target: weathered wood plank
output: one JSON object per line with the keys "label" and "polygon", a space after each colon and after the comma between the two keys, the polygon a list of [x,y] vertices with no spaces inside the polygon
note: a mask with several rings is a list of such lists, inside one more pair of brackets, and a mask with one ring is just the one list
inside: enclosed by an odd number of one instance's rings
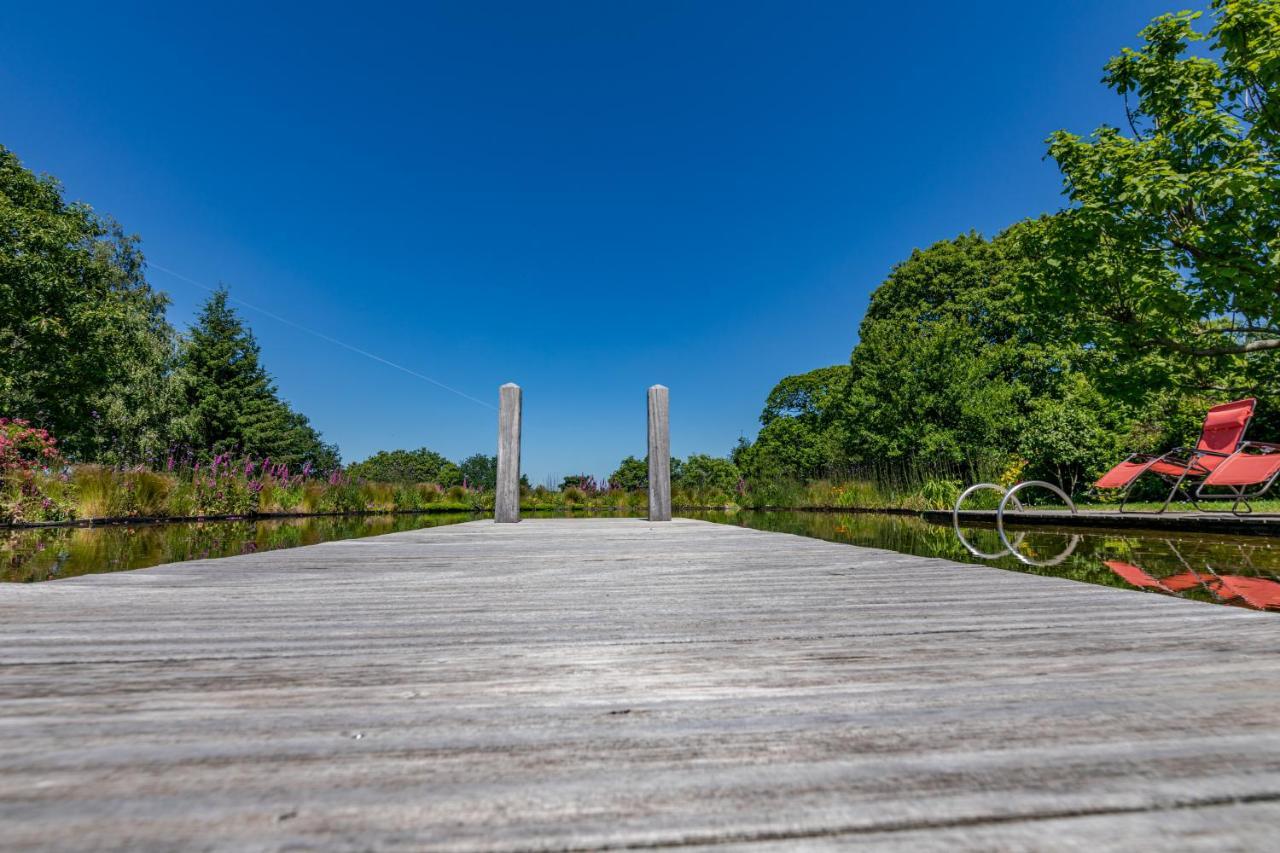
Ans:
{"label": "weathered wood plank", "polygon": [[649,485],[648,517],[650,521],[670,521],[672,517],[670,466],[669,389],[660,384],[649,387],[647,394],[648,452]]}
{"label": "weathered wood plank", "polygon": [[1257,848],[1273,833],[1280,801],[1280,622],[1270,615],[689,520],[531,520],[515,526],[483,522],[28,586],[0,586],[0,837],[5,848],[321,848],[560,849],[682,844],[861,845],[922,849],[1089,845],[1181,849],[1198,844]]}
{"label": "weathered wood plank", "polygon": [[520,479],[522,412],[522,389],[514,383],[507,383],[500,387],[499,425],[497,455],[497,482],[495,492],[495,521],[499,523],[515,523],[520,521]]}

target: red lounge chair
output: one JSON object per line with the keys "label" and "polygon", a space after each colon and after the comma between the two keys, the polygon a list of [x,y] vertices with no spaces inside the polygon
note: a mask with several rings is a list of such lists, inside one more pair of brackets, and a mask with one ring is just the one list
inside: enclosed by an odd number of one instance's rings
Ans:
{"label": "red lounge chair", "polygon": [[[1243,442],[1235,453],[1215,467],[1203,480],[1195,492],[1198,499],[1235,499],[1230,511],[1238,512],[1239,504],[1244,503],[1247,512],[1253,511],[1248,501],[1263,496],[1280,476],[1280,445],[1260,442]],[[1205,494],[1204,489],[1214,487],[1227,488],[1229,494]],[[1247,486],[1260,486],[1251,492],[1246,491]]]}
{"label": "red lounge chair", "polygon": [[1183,484],[1188,480],[1203,481],[1225,460],[1239,449],[1256,404],[1256,399],[1248,398],[1211,408],[1207,414],[1199,441],[1194,449],[1179,447],[1159,456],[1147,454],[1133,454],[1101,477],[1094,485],[1099,489],[1124,489],[1120,507],[1123,513],[1134,483],[1145,474],[1154,473],[1171,485],[1170,492],[1158,512],[1164,512],[1175,496],[1180,493],[1199,508],[1194,495],[1186,491]]}

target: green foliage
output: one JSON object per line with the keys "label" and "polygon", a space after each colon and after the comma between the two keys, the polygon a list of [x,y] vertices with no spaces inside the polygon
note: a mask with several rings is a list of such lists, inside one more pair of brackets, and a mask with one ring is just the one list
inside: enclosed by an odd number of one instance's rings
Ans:
{"label": "green foliage", "polygon": [[59,183],[26,170],[12,151],[0,145],[0,413],[25,418],[61,437],[64,450],[73,458],[120,462],[154,460],[173,442],[189,437],[171,370],[175,353],[175,335],[163,317],[167,299],[147,286],[137,237],[127,236],[117,224],[83,204],[64,201]]}
{"label": "green foliage", "polygon": [[229,305],[227,292],[219,289],[207,300],[181,351],[180,366],[187,407],[192,419],[195,446],[202,454],[214,455],[232,452],[255,458],[265,458],[297,468],[309,463],[316,471],[329,472],[340,465],[336,447],[324,443],[305,417],[294,411],[277,396],[275,387],[259,359],[260,349],[252,333]]}
{"label": "green foliage", "polygon": [[[1071,207],[1054,216],[1018,224],[990,242],[973,233],[913,252],[872,295],[849,366],[784,378],[767,399],[756,442],[740,442],[731,455],[748,480],[749,503],[883,501],[939,505],[981,471],[1052,480],[1077,492],[1129,450],[1150,450],[1193,442],[1206,408],[1236,396],[1255,395],[1262,399],[1253,434],[1280,435],[1280,382],[1277,268],[1280,245],[1280,0],[1213,0],[1214,24],[1206,36],[1197,31],[1195,13],[1161,16],[1142,32],[1143,44],[1108,62],[1104,82],[1127,100],[1128,129],[1102,127],[1087,140],[1062,131],[1050,139],[1050,153],[1064,174]],[[886,479],[873,470],[887,463],[907,473]],[[815,481],[834,474],[841,484],[828,486]]]}
{"label": "green foliage", "polygon": [[[1280,260],[1280,53],[1280,3],[1275,0],[1213,0],[1215,23],[1206,35],[1196,29],[1199,12],[1161,16],[1142,32],[1143,45],[1125,50],[1106,65],[1105,84],[1124,97],[1129,120],[1126,130],[1102,126],[1087,139],[1061,130],[1049,138],[1049,152],[1061,169],[1071,208],[1039,224],[1034,234],[1043,263],[1027,271],[1026,291],[1041,312],[1072,316],[1078,341],[1116,353],[1161,353],[1175,361],[1177,377],[1203,383],[1229,370],[1248,372],[1250,364],[1239,357],[1280,347],[1276,270]],[[1252,384],[1238,376],[1236,388]]]}
{"label": "green foliage", "polygon": [[681,467],[679,479],[673,477],[673,485],[683,489],[715,493],[726,496],[734,494],[738,486],[740,473],[736,465],[730,460],[702,454],[696,454],[688,456]]}
{"label": "green foliage", "polygon": [[851,371],[849,365],[838,365],[784,378],[769,394],[760,419],[762,427],[754,445],[742,440],[731,456],[732,463],[752,480],[808,479],[842,458],[847,438],[847,394]]}
{"label": "green foliage", "polygon": [[1069,354],[1061,351],[1046,353],[1041,334],[1026,325],[1009,274],[1016,265],[1008,240],[988,241],[972,233],[913,252],[873,294],[853,354],[848,406],[849,430],[848,456],[855,461],[910,459],[959,463],[1008,448],[1019,428],[1018,419],[1030,396],[1043,394]]}
{"label": "green foliage", "polygon": [[[1079,480],[1084,459],[1111,452],[1113,431],[1126,428],[1114,416],[1100,413],[1098,395],[1078,364],[1088,359],[1083,347],[1068,340],[1060,320],[1051,327],[1026,310],[1015,281],[1026,264],[1021,225],[992,241],[971,233],[913,252],[872,295],[849,366],[831,367],[784,379],[770,394],[761,417],[762,429],[754,443],[741,442],[732,455],[757,499],[779,500],[776,482],[805,482],[835,477],[844,483],[856,478],[850,471],[886,465],[930,473],[910,476],[916,488],[970,476],[974,470],[1021,452],[1033,474]],[[1089,420],[1089,428],[1074,434],[1071,462],[1055,456],[1056,441],[1022,441],[1035,424],[1057,426],[1060,439],[1071,428]]]}
{"label": "green foliage", "polygon": [[54,521],[64,520],[74,517],[74,489],[65,473],[56,470],[62,463],[56,440],[44,429],[32,426],[24,420],[0,418],[0,523]]}
{"label": "green foliage", "polygon": [[440,454],[423,447],[413,451],[405,450],[380,451],[363,461],[346,467],[346,474],[351,478],[390,483],[433,483],[446,487],[461,483],[462,474],[458,467]]}
{"label": "green foliage", "polygon": [[11,151],[0,145],[0,413],[21,417],[58,435],[69,458],[118,465],[159,465],[175,447],[192,448],[206,460],[228,449],[327,472],[339,466],[336,448],[323,443],[306,418],[281,401],[259,361],[256,341],[227,305],[226,292],[219,292],[208,302],[188,340],[182,343],[164,318],[168,299],[147,285],[139,240],[85,204],[65,202],[58,182],[31,174]]}
{"label": "green foliage", "polygon": [[643,461],[633,456],[627,456],[619,463],[619,467],[611,474],[608,481],[610,488],[617,489],[629,492],[648,490],[648,467],[647,456]]}
{"label": "green foliage", "polygon": [[496,487],[497,473],[497,457],[480,454],[475,454],[459,463],[458,468],[461,473],[463,480],[469,488],[485,491],[491,491]]}
{"label": "green foliage", "polygon": [[[750,503],[763,506],[820,499],[785,486],[832,478],[841,484],[821,499],[848,506],[856,493],[874,505],[894,505],[886,496],[921,506],[941,505],[955,482],[977,480],[977,472],[1016,465],[1025,476],[1048,479],[1078,490],[1134,443],[1160,445],[1195,427],[1166,417],[1170,411],[1208,406],[1200,397],[1192,403],[1158,392],[1126,401],[1107,396],[1109,356],[1073,340],[1070,321],[1027,310],[1024,295],[1017,285],[1023,271],[1038,260],[1027,255],[1026,231],[1036,225],[1024,223],[990,241],[972,233],[913,252],[873,294],[849,368],[827,368],[783,380],[767,400],[757,441],[740,443],[731,456],[747,479]],[[1150,362],[1140,367],[1149,374],[1166,368]],[[867,482],[869,490],[848,486]]]}

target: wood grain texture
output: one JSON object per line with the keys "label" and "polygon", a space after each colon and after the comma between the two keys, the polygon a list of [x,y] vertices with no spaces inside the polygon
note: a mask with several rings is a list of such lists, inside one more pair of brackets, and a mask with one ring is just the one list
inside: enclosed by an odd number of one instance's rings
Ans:
{"label": "wood grain texture", "polygon": [[476,522],[287,550],[32,585],[0,585],[0,846],[6,849],[417,850],[591,849],[680,845],[773,849],[844,846],[892,849],[1263,849],[1273,843],[1280,809],[1280,626],[1273,615],[678,518],[662,525],[641,520],[528,520],[516,526]]}
{"label": "wood grain texture", "polygon": [[669,389],[661,385],[654,385],[647,390],[649,492],[648,515],[649,521],[670,521],[672,517],[670,466]]}
{"label": "wood grain texture", "polygon": [[495,492],[495,521],[499,523],[515,523],[520,521],[520,482],[522,411],[522,389],[514,383],[505,383],[500,389],[499,422],[497,456],[497,480]]}

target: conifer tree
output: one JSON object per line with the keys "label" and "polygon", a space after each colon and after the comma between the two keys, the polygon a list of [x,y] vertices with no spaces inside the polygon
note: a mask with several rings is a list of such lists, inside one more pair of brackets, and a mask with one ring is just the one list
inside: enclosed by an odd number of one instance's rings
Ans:
{"label": "conifer tree", "polygon": [[322,472],[339,466],[337,448],[324,443],[305,417],[292,409],[277,396],[275,385],[260,359],[260,348],[253,334],[230,305],[227,290],[219,289],[205,303],[184,344],[181,366],[197,452],[209,456],[226,452],[293,465],[310,464]]}

